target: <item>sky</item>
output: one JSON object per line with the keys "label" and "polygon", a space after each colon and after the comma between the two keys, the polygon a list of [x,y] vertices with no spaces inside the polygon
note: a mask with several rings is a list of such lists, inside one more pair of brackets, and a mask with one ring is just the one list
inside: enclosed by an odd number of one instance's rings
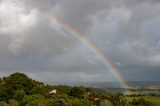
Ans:
{"label": "sky", "polygon": [[110,60],[122,75],[126,81],[160,81],[160,28],[160,0],[0,0],[0,77],[16,72],[21,72],[25,73],[34,79],[49,83],[80,81],[81,82],[106,82],[117,81],[114,74],[110,70],[106,64],[82,42],[74,36],[72,32],[67,30],[62,23],[57,20],[60,19],[64,20],[95,44]]}

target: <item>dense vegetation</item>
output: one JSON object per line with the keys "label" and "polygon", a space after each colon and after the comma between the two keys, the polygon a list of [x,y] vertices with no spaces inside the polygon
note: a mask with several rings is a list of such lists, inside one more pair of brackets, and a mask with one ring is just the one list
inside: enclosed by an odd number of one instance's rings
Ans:
{"label": "dense vegetation", "polygon": [[[0,106],[154,106],[151,102],[147,101],[146,102],[143,98],[133,99],[134,100],[128,102],[124,95],[122,94],[110,94],[103,92],[104,93],[99,93],[94,91],[89,88],[81,87],[58,86],[45,85],[44,83],[37,81],[33,80],[26,75],[22,73],[14,73],[7,77],[4,77],[0,79]],[[48,93],[53,90],[56,90],[56,93]]]}

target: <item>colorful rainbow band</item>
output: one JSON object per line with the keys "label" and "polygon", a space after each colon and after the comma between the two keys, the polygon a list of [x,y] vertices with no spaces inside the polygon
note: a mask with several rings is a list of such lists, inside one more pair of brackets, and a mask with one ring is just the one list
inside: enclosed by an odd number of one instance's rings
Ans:
{"label": "colorful rainbow band", "polygon": [[[55,21],[62,27],[66,30],[70,32],[71,34],[72,32],[71,36],[72,35],[76,38],[84,45],[90,49],[88,50],[90,50],[102,60],[105,65],[109,70],[116,78],[121,84],[123,88],[129,88],[129,87],[126,82],[122,74],[121,74],[119,69],[117,69],[117,68],[108,57],[109,56],[97,47],[96,46],[86,35],[84,35],[69,23],[64,20],[63,20],[58,17],[57,17],[52,13],[48,11],[49,12],[43,11],[44,10],[38,7],[35,8],[33,9],[37,9],[41,13],[51,20]],[[129,91],[126,93],[129,94]]]}

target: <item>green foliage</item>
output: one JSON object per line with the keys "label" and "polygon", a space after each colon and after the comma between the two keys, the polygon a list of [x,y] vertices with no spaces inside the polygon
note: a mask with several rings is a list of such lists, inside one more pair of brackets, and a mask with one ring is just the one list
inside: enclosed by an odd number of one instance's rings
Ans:
{"label": "green foliage", "polygon": [[133,99],[133,101],[129,102],[130,105],[135,106],[153,106],[153,104],[151,102],[147,101],[146,101],[142,98],[138,99]]}
{"label": "green foliage", "polygon": [[77,87],[73,87],[70,92],[70,96],[71,96],[79,98],[84,98],[85,96],[85,90],[83,88]]}
{"label": "green foliage", "polygon": [[1,101],[0,104],[0,106],[8,106],[8,105],[5,101]]}
{"label": "green foliage", "polygon": [[20,73],[13,73],[15,74],[11,74],[9,77],[5,77],[4,79],[4,83],[5,87],[14,89],[18,90],[16,89],[25,89],[25,90],[30,87],[32,86],[32,80],[29,78],[27,78],[29,77],[24,74]]}
{"label": "green foliage", "polygon": [[127,106],[127,101],[128,100],[124,99],[124,95],[122,94],[118,94],[114,95],[111,95],[106,98],[114,105],[112,106]]}
{"label": "green foliage", "polygon": [[16,100],[12,99],[10,100],[9,101],[9,106],[19,106],[19,104]]}
{"label": "green foliage", "polygon": [[32,89],[31,90],[31,94],[43,94],[44,90],[42,87],[37,86]]}
{"label": "green foliage", "polygon": [[100,103],[100,106],[113,106],[111,102],[105,99],[106,100],[102,100]]}
{"label": "green foliage", "polygon": [[85,99],[81,99],[75,98],[76,99],[71,99],[69,102],[71,106],[93,106],[92,102],[88,101],[90,100]]}
{"label": "green foliage", "polygon": [[54,95],[50,95],[46,101],[45,99],[45,105],[48,106],[68,106],[68,99],[69,97],[67,95],[63,94],[64,95],[60,94],[52,94]]}
{"label": "green foliage", "polygon": [[[0,77],[0,106],[150,106],[154,105],[150,102],[146,101],[143,99],[134,99],[128,103],[124,95],[120,94],[109,95],[109,94],[102,91],[99,92],[95,90],[94,93],[90,88],[80,87],[59,86],[55,86],[45,85],[41,82],[33,80],[26,75],[22,73],[14,73],[9,76],[2,79]],[[53,94],[48,93],[54,89],[56,89],[57,93]]]}
{"label": "green foliage", "polygon": [[152,103],[153,104],[155,104],[155,106],[160,106],[160,96],[137,96],[137,95],[133,97],[131,94],[131,96],[127,96],[124,98],[128,99],[126,100],[130,102],[134,100],[133,99],[139,100],[138,99],[142,98],[146,101],[148,101]]}
{"label": "green foliage", "polygon": [[13,98],[19,102],[20,104],[22,102],[23,98],[25,95],[25,94],[24,90],[16,90],[14,94]]}
{"label": "green foliage", "polygon": [[66,101],[63,99],[48,99],[50,100],[46,100],[45,105],[46,106],[68,106]]}
{"label": "green foliage", "polygon": [[42,95],[36,94],[34,95],[26,95],[23,99],[23,104],[27,104],[32,106],[36,106],[40,103],[44,101],[44,97]]}
{"label": "green foliage", "polygon": [[3,91],[3,96],[7,99],[12,99],[14,94],[17,90],[24,90],[25,92],[25,93],[29,94],[29,92],[33,85],[32,80],[29,78],[24,74],[20,73],[15,73],[13,74],[12,74],[8,77],[4,77],[3,80],[3,88],[2,93]]}

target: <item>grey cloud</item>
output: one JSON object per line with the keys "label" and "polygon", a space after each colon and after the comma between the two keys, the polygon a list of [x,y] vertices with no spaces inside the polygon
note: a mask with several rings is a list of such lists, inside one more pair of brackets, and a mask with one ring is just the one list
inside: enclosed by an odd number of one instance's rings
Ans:
{"label": "grey cloud", "polygon": [[86,31],[90,28],[91,24],[92,24],[90,18],[89,20],[89,16],[96,13],[100,10],[104,9],[108,9],[112,6],[113,2],[111,0],[105,1],[107,0],[99,0],[101,1],[93,0],[79,1],[71,0],[67,0],[69,1],[65,1],[61,3],[55,7],[55,12],[58,17],[59,15],[59,17],[64,19],[74,26],[76,28],[82,32],[85,33],[85,31]]}
{"label": "grey cloud", "polygon": [[57,0],[59,1],[55,0],[44,0],[46,1],[42,0],[24,0],[20,2],[26,2],[24,3],[31,7],[38,7],[45,11],[47,11],[52,8],[58,3],[63,1],[64,0],[61,1]]}
{"label": "grey cloud", "polygon": [[[16,12],[15,17],[20,17],[16,14],[21,14],[28,19],[26,26],[22,27],[24,24],[20,21],[13,18],[16,30],[12,30],[12,28],[7,28],[12,22],[8,21],[10,23],[0,25],[0,60],[0,68],[5,71],[0,72],[5,75],[11,72],[18,71],[22,71],[34,78],[40,80],[47,82],[74,81],[108,81],[115,80],[114,76],[100,59],[86,47],[80,41],[73,37],[71,33],[61,26],[49,19],[43,12],[54,13],[58,17],[66,21],[72,25],[78,30],[90,38],[100,49],[104,51],[112,61],[121,71],[123,73],[127,80],[136,80],[131,76],[135,75],[137,80],[152,80],[152,76],[155,80],[159,80],[159,72],[160,54],[159,56],[160,48],[159,26],[160,12],[160,4],[158,0],[122,0],[118,1],[112,0],[94,0],[78,1],[72,0],[62,1],[48,0],[44,1],[40,0],[24,0],[17,6],[23,7],[22,9],[13,7]],[[7,29],[7,32],[3,33],[1,29],[4,25]],[[29,25],[27,24],[34,18],[33,24]],[[4,14],[8,20],[10,19],[9,15]],[[0,22],[4,21],[3,20],[0,15]],[[27,11],[28,14],[22,14]]]}
{"label": "grey cloud", "polygon": [[[46,65],[48,61],[48,59],[54,56],[59,55],[62,53],[66,53],[64,52],[71,47],[73,47],[72,46],[69,39],[59,33],[50,26],[48,25],[49,23],[45,20],[44,19],[44,23],[42,19],[39,20],[37,24],[33,27],[28,32],[22,33],[25,37],[23,41],[24,42],[20,44],[20,46],[17,51],[16,54],[13,54],[12,52],[8,50],[8,52],[10,52],[9,57],[5,60],[3,60],[1,64],[6,61],[8,61],[8,65],[6,64],[8,66],[5,66],[7,70],[8,68],[10,69],[17,70],[15,69],[21,70],[25,70],[29,68],[30,69],[44,68],[48,67]],[[17,61],[15,65],[14,62],[14,61]],[[2,53],[4,51],[1,51],[1,55]],[[6,56],[6,54],[4,58],[8,57]],[[4,48],[7,49],[7,48],[8,47]]]}
{"label": "grey cloud", "polygon": [[[136,3],[135,7],[130,6],[127,2],[123,1],[125,5],[123,5],[119,7],[112,8],[112,9],[117,11],[110,11],[102,12],[105,14],[98,15],[100,16],[94,20],[93,22],[95,26],[93,28],[90,32],[90,36],[95,42],[103,51],[107,52],[109,56],[115,65],[116,65],[117,61],[121,65],[116,67],[119,67],[123,73],[129,73],[124,75],[127,76],[125,77],[130,76],[134,73],[135,74],[141,73],[145,74],[140,77],[139,76],[139,80],[144,78],[146,81],[145,73],[146,71],[147,76],[152,70],[152,77],[156,74],[159,69],[159,59],[155,59],[154,57],[158,58],[159,56],[159,46],[158,42],[160,38],[158,35],[159,35],[159,31],[157,29],[158,27],[156,23],[159,23],[159,14],[157,13],[160,13],[159,8],[160,3],[154,4],[153,4],[148,1],[138,2],[139,1],[134,1]],[[97,15],[93,15],[93,17],[97,17]],[[102,17],[103,16],[103,20],[99,18],[100,17]],[[147,78],[151,80],[151,77]],[[129,13],[128,15],[125,12]],[[128,19],[127,17],[129,15]],[[115,12],[116,14],[113,13]]]}

